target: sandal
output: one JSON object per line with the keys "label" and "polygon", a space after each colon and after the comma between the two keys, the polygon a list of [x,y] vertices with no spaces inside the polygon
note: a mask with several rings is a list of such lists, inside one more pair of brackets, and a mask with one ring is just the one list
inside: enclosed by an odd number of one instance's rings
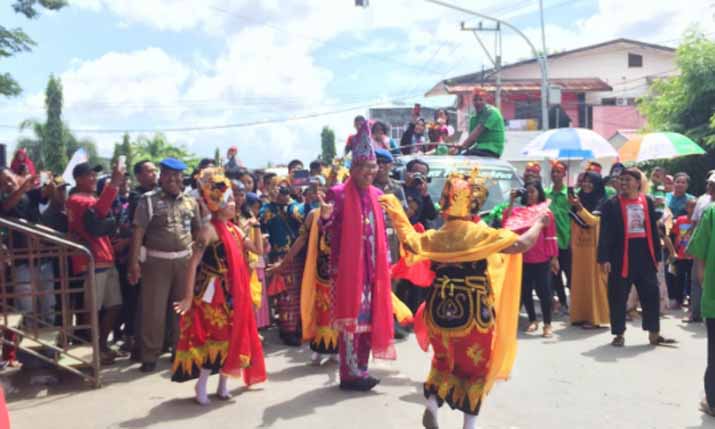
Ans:
{"label": "sandal", "polygon": [[617,347],[622,347],[625,345],[625,341],[624,337],[619,335],[619,336],[614,337],[614,338],[611,343],[612,346]]}
{"label": "sandal", "polygon": [[526,330],[527,333],[532,333],[537,331],[539,326],[538,322],[530,322]]}
{"label": "sandal", "polygon": [[544,325],[543,330],[542,337],[545,338],[552,338],[553,336],[552,328],[551,325]]}
{"label": "sandal", "polygon": [[664,337],[659,335],[657,338],[653,339],[653,338],[649,339],[650,344],[654,346],[667,345],[672,345],[677,343],[678,342],[674,339],[666,338]]}

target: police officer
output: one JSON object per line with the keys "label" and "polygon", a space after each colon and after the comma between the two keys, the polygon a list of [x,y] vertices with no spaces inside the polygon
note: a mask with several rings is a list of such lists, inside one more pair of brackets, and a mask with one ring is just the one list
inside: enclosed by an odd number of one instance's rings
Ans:
{"label": "police officer", "polygon": [[142,277],[142,287],[140,293],[141,322],[139,337],[142,364],[140,370],[144,372],[153,372],[164,343],[165,331],[169,330],[171,344],[175,344],[178,336],[178,320],[171,308],[171,302],[181,300],[186,281],[188,261],[192,252],[192,244],[200,229],[201,221],[198,204],[196,200],[183,192],[183,171],[188,167],[182,162],[172,158],[166,158],[160,164],[160,188],[142,195],[137,206],[133,221],[134,228],[129,266],[129,281],[135,285]]}

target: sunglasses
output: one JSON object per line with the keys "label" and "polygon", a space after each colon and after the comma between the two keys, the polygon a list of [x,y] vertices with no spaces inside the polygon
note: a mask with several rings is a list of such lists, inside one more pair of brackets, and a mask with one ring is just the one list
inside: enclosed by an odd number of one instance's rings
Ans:
{"label": "sunglasses", "polygon": [[215,190],[225,191],[227,188],[227,187],[226,183],[220,182],[222,183],[215,183],[212,185],[212,189]]}

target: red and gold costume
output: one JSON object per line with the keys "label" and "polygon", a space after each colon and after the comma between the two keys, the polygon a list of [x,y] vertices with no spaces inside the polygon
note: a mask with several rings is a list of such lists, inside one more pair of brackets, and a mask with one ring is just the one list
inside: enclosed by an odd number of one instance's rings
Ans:
{"label": "red and gold costume", "polygon": [[[181,382],[197,378],[201,370],[209,370],[214,373],[236,377],[243,376],[244,382],[249,385],[265,381],[266,375],[262,346],[258,335],[251,297],[249,270],[245,258],[244,235],[240,228],[231,222],[213,219],[212,224],[219,239],[208,245],[197,268],[193,298],[191,309],[180,318],[180,335],[172,368],[172,381]],[[215,213],[228,199],[230,184],[220,172],[212,171],[200,182],[204,197],[210,210]]]}
{"label": "red and gold costume", "polygon": [[486,191],[475,170],[469,180],[460,175],[452,175],[446,183],[442,198],[442,206],[447,219],[442,229],[419,233],[413,228],[398,201],[392,196],[381,196],[381,201],[392,220],[400,239],[408,253],[410,264],[430,259],[435,276],[426,301],[415,316],[415,332],[424,351],[431,344],[434,350],[431,371],[424,384],[425,398],[435,395],[440,406],[446,401],[451,407],[472,415],[478,414],[484,396],[488,393],[496,379],[508,377],[515,359],[521,276],[521,255],[506,255],[498,253],[516,242],[518,236],[511,231],[490,228],[482,222],[476,223],[471,220],[471,216],[486,197]]}
{"label": "red and gold costume", "polygon": [[330,277],[330,244],[325,233],[321,231],[318,224],[319,216],[319,210],[315,210],[309,214],[305,225],[308,229],[309,238],[308,239],[306,261],[302,279],[301,292],[301,312],[303,341],[310,341],[311,350],[321,354],[334,354],[338,352],[338,331],[331,326],[331,311],[334,305]]}

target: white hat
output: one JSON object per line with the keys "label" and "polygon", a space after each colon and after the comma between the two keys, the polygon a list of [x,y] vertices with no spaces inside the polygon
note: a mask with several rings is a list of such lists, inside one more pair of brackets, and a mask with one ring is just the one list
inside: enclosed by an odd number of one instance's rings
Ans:
{"label": "white hat", "polygon": [[711,183],[715,183],[715,171],[710,173],[706,180],[706,182]]}

